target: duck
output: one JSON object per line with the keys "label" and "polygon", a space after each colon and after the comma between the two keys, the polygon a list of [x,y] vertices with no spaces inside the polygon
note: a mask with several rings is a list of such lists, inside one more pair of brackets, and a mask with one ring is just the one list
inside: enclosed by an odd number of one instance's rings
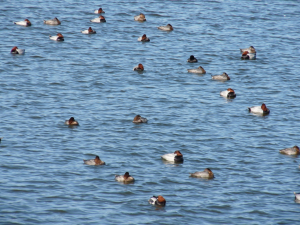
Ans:
{"label": "duck", "polygon": [[90,21],[95,23],[99,23],[106,22],[105,18],[103,17],[105,16],[98,16],[100,17],[90,20]]}
{"label": "duck", "polygon": [[266,106],[264,103],[260,106],[255,106],[248,108],[249,112],[256,114],[267,115],[271,112],[270,111]]}
{"label": "duck", "polygon": [[294,192],[295,198],[295,200],[299,200],[300,202],[300,193],[298,193]]}
{"label": "duck", "polygon": [[199,61],[193,56],[195,55],[191,55],[189,59],[186,61],[190,63],[195,63]]}
{"label": "duck", "polygon": [[25,49],[20,49],[16,46],[15,46],[11,49],[11,53],[14,54],[24,54],[25,53]]}
{"label": "duck", "polygon": [[241,59],[243,59],[248,60],[246,59],[252,60],[256,59],[256,51],[254,47],[252,46],[251,46],[248,48],[240,49],[240,51],[242,54]]}
{"label": "duck", "polygon": [[146,35],[145,33],[143,36],[138,38],[138,41],[145,42],[149,42],[150,40]]}
{"label": "duck", "polygon": [[226,72],[225,72],[221,75],[216,75],[212,76],[212,79],[216,80],[227,81],[225,80],[230,80],[230,78]]}
{"label": "duck", "polygon": [[106,12],[102,10],[104,9],[100,8],[99,9],[94,11],[95,14],[99,14],[104,13]]}
{"label": "duck", "polygon": [[133,70],[136,71],[144,71],[144,68],[142,64],[138,64],[138,66],[134,67]]}
{"label": "duck", "polygon": [[119,182],[130,183],[130,182],[134,182],[135,180],[131,175],[130,177],[129,172],[127,172],[123,175],[115,175],[115,180]]}
{"label": "duck", "polygon": [[53,25],[59,25],[62,23],[55,17],[54,19],[46,20],[44,20],[44,24]]}
{"label": "duck", "polygon": [[166,154],[161,156],[161,158],[167,161],[178,162],[183,162],[183,156],[181,152],[177,150],[178,151],[176,151],[173,153]]}
{"label": "duck", "polygon": [[207,167],[204,171],[192,173],[189,175],[192,177],[202,178],[206,178],[210,179],[214,178],[214,173],[208,168]]}
{"label": "duck", "polygon": [[196,69],[187,69],[189,73],[192,73],[205,74],[206,72],[202,66],[200,66]]}
{"label": "duck", "polygon": [[48,35],[50,36],[48,37],[52,40],[57,41],[64,41],[64,38],[62,34],[60,33],[59,33],[55,36]]}
{"label": "duck", "polygon": [[300,154],[300,150],[298,146],[295,145],[294,147],[290,148],[288,148],[280,150],[281,155],[282,154],[291,155],[298,155]]}
{"label": "duck", "polygon": [[167,26],[159,26],[158,29],[166,31],[172,31],[173,29],[172,25],[170,24],[165,25]]}
{"label": "duck", "polygon": [[96,34],[96,32],[97,31],[93,30],[90,26],[88,30],[81,31],[81,33],[86,34]]}
{"label": "duck", "polygon": [[31,26],[31,22],[27,19],[23,20],[25,21],[14,22],[14,24],[23,26],[28,27],[26,26]]}
{"label": "duck", "polygon": [[132,122],[135,123],[147,123],[148,120],[147,119],[140,116],[141,115],[136,115],[133,120]]}
{"label": "duck", "polygon": [[229,88],[228,89],[220,92],[220,96],[228,98],[235,98],[236,96],[236,95],[233,89]]}
{"label": "duck", "polygon": [[91,165],[105,165],[105,162],[100,160],[99,156],[96,156],[95,159],[86,160],[82,160],[84,161],[84,164]]}
{"label": "duck", "polygon": [[73,118],[75,117],[71,117],[70,119],[65,121],[65,124],[71,126],[75,125],[79,125],[79,123]]}
{"label": "duck", "polygon": [[159,195],[159,196],[156,197],[156,196],[151,197],[148,201],[150,204],[158,206],[164,206],[166,205],[166,201],[163,196]]}
{"label": "duck", "polygon": [[139,13],[141,14],[137,16],[134,16],[134,20],[137,21],[141,21],[139,22],[146,21],[145,15],[143,13]]}

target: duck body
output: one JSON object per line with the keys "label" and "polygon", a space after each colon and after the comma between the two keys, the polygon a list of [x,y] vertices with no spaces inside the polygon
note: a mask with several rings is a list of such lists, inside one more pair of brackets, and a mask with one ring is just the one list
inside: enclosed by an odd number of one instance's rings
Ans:
{"label": "duck body", "polygon": [[249,112],[256,114],[264,115],[268,115],[270,112],[270,111],[266,106],[264,103],[260,106],[255,106],[248,108]]}
{"label": "duck body", "polygon": [[296,200],[300,201],[300,193],[298,193],[294,192],[295,197],[295,201]]}
{"label": "duck body", "polygon": [[230,78],[226,72],[225,72],[221,75],[216,75],[212,76],[212,79],[216,80],[227,81],[225,80],[230,80]]}
{"label": "duck body", "polygon": [[21,54],[19,55],[24,54],[25,54],[25,49],[20,49],[16,46],[11,49],[11,54]]}
{"label": "duck body", "polygon": [[142,64],[140,64],[132,69],[135,71],[144,71],[144,68]]}
{"label": "duck body", "polygon": [[91,20],[89,21],[96,23],[101,23],[106,22],[106,19],[102,16],[99,17]]}
{"label": "duck body", "polygon": [[282,154],[291,155],[299,155],[300,153],[299,147],[297,146],[295,146],[291,148],[288,148],[280,150],[281,155]]}
{"label": "duck body", "polygon": [[236,96],[236,95],[233,89],[229,88],[227,90],[219,92],[221,93],[219,94],[223,97],[228,98],[235,98]]}
{"label": "duck body", "polygon": [[86,34],[96,34],[96,32],[97,31],[93,30],[90,26],[88,30],[81,31],[81,33]]}
{"label": "duck body", "polygon": [[23,20],[25,21],[14,22],[14,24],[24,26],[26,27],[31,26],[31,22],[27,19]]}
{"label": "duck body", "polygon": [[60,33],[59,33],[55,36],[48,35],[50,36],[48,37],[52,40],[57,41],[64,41],[64,38],[62,34]]}
{"label": "duck body", "polygon": [[173,153],[166,154],[161,156],[161,158],[167,161],[174,162],[182,162],[184,161],[183,156],[180,151],[176,151]]}
{"label": "duck body", "polygon": [[192,173],[189,175],[192,177],[201,178],[205,178],[210,179],[214,178],[214,175],[212,171],[208,168],[207,167],[204,171]]}
{"label": "duck body", "polygon": [[46,20],[44,20],[44,24],[53,25],[59,25],[62,23],[55,17],[54,19]]}
{"label": "duck body", "polygon": [[148,201],[150,204],[158,206],[164,206],[166,205],[166,201],[163,197],[159,195],[159,196],[156,197],[156,196],[151,197]]}
{"label": "duck body", "polygon": [[200,66],[196,69],[187,69],[189,73],[193,73],[204,74],[207,72],[202,68],[204,67]]}
{"label": "duck body", "polygon": [[256,51],[254,47],[252,46],[251,46],[248,48],[240,49],[240,51],[242,54],[241,59],[248,60],[252,60],[256,59]]}
{"label": "duck body", "polygon": [[99,156],[96,156],[95,159],[86,160],[82,160],[84,161],[84,164],[91,165],[105,165],[105,162],[100,160]]}
{"label": "duck body", "polygon": [[150,40],[146,35],[145,33],[143,36],[138,38],[138,41],[145,42],[149,42]]}
{"label": "duck body", "polygon": [[73,118],[75,117],[71,117],[70,119],[65,121],[65,124],[70,126],[79,125],[79,123]]}
{"label": "duck body", "polygon": [[132,122],[135,123],[146,123],[149,121],[147,119],[140,116],[141,115],[136,115],[138,116],[135,116]]}
{"label": "duck body", "polygon": [[99,9],[94,11],[95,14],[99,14],[104,13],[106,12],[101,9],[103,8],[99,8]]}
{"label": "duck body", "polygon": [[129,173],[127,172],[123,175],[115,175],[115,180],[119,182],[128,183],[133,182],[135,181],[133,177],[129,175]]}
{"label": "duck body", "polygon": [[165,26],[159,26],[158,29],[166,31],[172,31],[173,29],[172,25],[170,24],[169,24]]}
{"label": "duck body", "polygon": [[145,15],[143,13],[139,13],[141,14],[137,16],[134,16],[134,20],[137,21],[143,22],[146,21]]}
{"label": "duck body", "polygon": [[186,61],[190,63],[195,63],[199,61],[193,56],[195,55],[191,55],[189,59]]}

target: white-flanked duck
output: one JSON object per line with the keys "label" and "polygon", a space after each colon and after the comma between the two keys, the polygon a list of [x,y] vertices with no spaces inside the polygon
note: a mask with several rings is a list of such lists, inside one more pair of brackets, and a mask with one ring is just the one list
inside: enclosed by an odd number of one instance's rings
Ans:
{"label": "white-flanked duck", "polygon": [[135,123],[147,123],[148,120],[147,119],[140,116],[141,115],[136,115],[133,120],[132,122]]}
{"label": "white-flanked duck", "polygon": [[82,160],[84,161],[84,164],[91,165],[105,165],[105,162],[101,160],[100,160],[99,156],[96,156],[95,159],[86,160]]}
{"label": "white-flanked duck", "polygon": [[191,55],[187,61],[187,62],[191,63],[195,63],[199,61],[193,56],[195,55]]}
{"label": "white-flanked duck", "polygon": [[27,19],[23,20],[25,21],[14,22],[14,24],[23,26],[28,27],[26,26],[31,26],[31,22]]}
{"label": "white-flanked duck", "polygon": [[220,92],[220,96],[227,98],[235,98],[236,96],[236,95],[233,89],[229,88],[228,89]]}
{"label": "white-flanked duck", "polygon": [[141,22],[146,21],[145,15],[143,13],[139,13],[141,14],[137,16],[134,16],[134,20],[136,21],[140,21]]}
{"label": "white-flanked duck", "polygon": [[256,51],[254,47],[252,46],[251,46],[248,48],[240,49],[240,51],[242,54],[241,59],[247,59],[252,60],[256,59]]}
{"label": "white-flanked duck", "polygon": [[59,25],[62,23],[55,17],[54,19],[46,20],[44,20],[44,24],[53,25]]}
{"label": "white-flanked duck", "polygon": [[212,79],[216,80],[227,81],[225,80],[230,80],[230,78],[226,72],[225,72],[221,75],[216,75],[212,76]]}
{"label": "white-flanked duck", "polygon": [[100,17],[90,20],[90,21],[95,23],[99,23],[106,22],[106,18],[105,20],[104,16],[98,16]]}
{"label": "white-flanked duck", "polygon": [[99,9],[94,11],[95,14],[99,14],[104,13],[106,12],[102,10],[104,9],[100,8]]}
{"label": "white-flanked duck", "polygon": [[133,177],[129,175],[129,172],[127,172],[123,175],[115,175],[115,180],[119,182],[121,182],[128,183],[133,182],[135,181]]}
{"label": "white-flanked duck", "polygon": [[88,30],[81,31],[81,33],[86,34],[96,34],[96,32],[97,31],[93,30],[90,26]]}
{"label": "white-flanked duck", "polygon": [[178,151],[176,151],[173,153],[166,154],[161,156],[161,158],[167,161],[174,162],[183,162],[183,156],[181,152],[177,150]]}
{"label": "white-flanked duck", "polygon": [[200,66],[196,69],[187,69],[189,73],[192,73],[205,74],[206,72],[202,66]]}
{"label": "white-flanked duck", "polygon": [[295,146],[291,148],[288,148],[280,150],[281,155],[282,154],[291,155],[299,155],[300,153],[299,147],[297,146]]}
{"label": "white-flanked duck", "polygon": [[138,66],[136,66],[132,69],[135,71],[144,71],[144,68],[142,64],[138,64]]}
{"label": "white-flanked duck", "polygon": [[256,114],[264,115],[268,115],[270,112],[270,111],[266,106],[264,103],[260,106],[255,106],[248,108],[249,112]]}
{"label": "white-flanked duck", "polygon": [[204,171],[192,173],[189,175],[192,177],[201,178],[205,178],[210,179],[214,178],[214,173],[208,168],[207,167]]}
{"label": "white-flanked duck", "polygon": [[75,125],[79,125],[79,123],[73,118],[75,117],[71,117],[70,119],[65,121],[65,124],[71,126]]}
{"label": "white-flanked duck", "polygon": [[158,29],[166,31],[172,31],[173,29],[172,25],[170,24],[165,25],[167,26],[159,26]]}
{"label": "white-flanked duck", "polygon": [[14,54],[24,54],[25,53],[25,49],[20,49],[16,46],[15,46],[11,49],[11,53]]}
{"label": "white-flanked duck", "polygon": [[150,40],[146,35],[145,33],[143,36],[138,38],[138,41],[145,42],[149,42]]}
{"label": "white-flanked duck", "polygon": [[64,38],[62,34],[60,33],[59,33],[55,36],[48,35],[50,36],[48,37],[52,40],[57,41],[64,41]]}
{"label": "white-flanked duck", "polygon": [[159,196],[156,197],[156,196],[151,197],[148,201],[150,204],[158,206],[164,206],[166,205],[166,201],[163,196],[159,195]]}

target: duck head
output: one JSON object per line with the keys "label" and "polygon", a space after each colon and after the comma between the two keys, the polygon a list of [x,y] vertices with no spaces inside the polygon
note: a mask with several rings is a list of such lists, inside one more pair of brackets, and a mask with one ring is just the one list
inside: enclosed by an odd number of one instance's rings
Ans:
{"label": "duck head", "polygon": [[298,146],[294,146],[293,148],[295,148],[297,153],[300,154],[300,150]]}
{"label": "duck head", "polygon": [[261,109],[265,112],[269,110],[268,109],[264,103],[261,105]]}
{"label": "duck head", "polygon": [[181,156],[182,157],[183,156],[181,152],[177,150],[176,152],[175,150],[174,154],[178,155],[176,156]]}
{"label": "duck head", "polygon": [[190,58],[190,60],[194,60],[195,59],[194,55],[191,55]]}
{"label": "duck head", "polygon": [[[60,33],[58,33],[57,36],[61,38],[63,38],[63,35]],[[72,118],[74,119],[73,116]]]}
{"label": "duck head", "polygon": [[11,52],[15,52],[18,48],[19,47],[15,46],[11,49]]}
{"label": "duck head", "polygon": [[171,24],[166,25],[169,26],[170,30],[173,30],[173,28]]}
{"label": "duck head", "polygon": [[142,37],[142,40],[146,40],[147,37],[145,33]]}
{"label": "duck head", "polygon": [[230,80],[230,78],[226,72],[225,71],[222,75],[227,77],[227,80]]}
{"label": "duck head", "polygon": [[90,27],[89,26],[88,32],[94,32],[92,28]]}
{"label": "duck head", "polygon": [[231,92],[229,93],[234,93],[234,90],[230,88],[227,89],[227,91]]}
{"label": "duck head", "polygon": [[137,115],[135,116],[133,121],[139,121],[141,118],[141,116],[139,115]]}
{"label": "duck head", "polygon": [[138,68],[141,70],[144,70],[144,68],[142,64],[138,64]]}
{"label": "duck head", "polygon": [[98,11],[98,13],[102,13],[103,12],[102,8],[99,8]]}
{"label": "duck head", "polygon": [[27,22],[27,26],[28,24],[30,27],[31,23],[28,19],[23,20]]}
{"label": "duck head", "polygon": [[214,175],[212,171],[208,168],[207,167],[204,171],[208,173],[209,175],[209,177],[214,177]]}
{"label": "duck head", "polygon": [[129,172],[127,172],[124,174],[124,178],[125,180],[128,179],[129,175],[130,177]]}
{"label": "duck head", "polygon": [[157,198],[158,203],[162,205],[165,205],[166,203],[166,201],[163,196],[159,195]]}

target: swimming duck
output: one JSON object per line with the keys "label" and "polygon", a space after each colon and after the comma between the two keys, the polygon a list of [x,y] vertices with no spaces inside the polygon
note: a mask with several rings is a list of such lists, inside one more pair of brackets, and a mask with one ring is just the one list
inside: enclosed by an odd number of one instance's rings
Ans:
{"label": "swimming duck", "polygon": [[46,20],[44,20],[44,24],[53,25],[59,25],[62,23],[55,17],[54,19]]}
{"label": "swimming duck", "polygon": [[98,16],[100,17],[90,20],[92,22],[99,23],[106,22],[105,18],[102,16]]}
{"label": "swimming duck", "polygon": [[79,123],[73,118],[75,117],[71,117],[70,119],[65,121],[65,124],[70,126],[73,125],[79,125]]}
{"label": "swimming duck", "polygon": [[148,120],[147,119],[140,116],[141,115],[136,115],[138,116],[135,116],[132,122],[135,123],[146,123]]}
{"label": "swimming duck", "polygon": [[210,179],[214,178],[214,175],[212,171],[208,168],[207,167],[204,171],[192,173],[189,175],[192,177],[202,178],[206,178]]}
{"label": "swimming duck", "polygon": [[299,200],[300,202],[300,193],[298,193],[294,192],[295,198],[295,200]]}
{"label": "swimming duck", "polygon": [[20,49],[16,46],[15,46],[11,49],[11,53],[14,54],[24,54],[25,53],[25,49]]}
{"label": "swimming duck", "polygon": [[81,31],[81,33],[86,34],[96,34],[96,32],[97,31],[93,30],[90,26],[88,30]]}
{"label": "swimming duck", "polygon": [[193,73],[205,74],[206,72],[202,66],[200,66],[196,69],[188,69],[187,68],[188,72]]}
{"label": "swimming duck", "polygon": [[173,29],[172,25],[170,24],[165,25],[167,26],[159,26],[158,29],[166,31],[172,31]]}
{"label": "swimming duck", "polygon": [[241,59],[247,59],[252,60],[256,59],[256,51],[254,47],[252,46],[248,47],[250,48],[240,49],[240,51],[242,54]]}
{"label": "swimming duck", "polygon": [[255,114],[268,115],[270,112],[270,110],[268,109],[264,103],[260,106],[255,106],[248,108],[250,110],[248,111]]}
{"label": "swimming duck", "polygon": [[134,67],[133,70],[136,71],[144,71],[144,68],[142,64],[138,64],[138,66]]}
{"label": "swimming duck", "polygon": [[106,12],[101,9],[103,8],[99,8],[99,9],[94,11],[95,14],[105,13]]}
{"label": "swimming duck", "polygon": [[105,165],[105,162],[100,160],[99,156],[96,156],[95,159],[86,160],[82,160],[84,161],[84,164],[91,165]]}
{"label": "swimming duck", "polygon": [[139,22],[143,21],[146,21],[145,15],[143,13],[139,13],[141,14],[137,16],[134,16],[134,20],[137,21],[141,21]]}
{"label": "swimming duck", "polygon": [[195,55],[191,55],[189,59],[186,61],[190,63],[195,63],[199,61],[193,56]]}
{"label": "swimming duck", "polygon": [[55,36],[48,35],[50,36],[48,37],[52,40],[57,41],[64,41],[64,38],[62,34],[60,33],[59,33]]}
{"label": "swimming duck", "polygon": [[291,148],[288,148],[280,150],[281,155],[282,154],[291,155],[298,155],[300,154],[300,150],[298,146],[295,146]]}
{"label": "swimming duck", "polygon": [[24,26],[28,27],[26,26],[31,26],[31,22],[27,19],[23,20],[25,21],[14,22],[14,24]]}
{"label": "swimming duck", "polygon": [[183,156],[180,151],[176,150],[178,151],[176,151],[173,153],[162,155],[161,158],[168,161],[177,162],[183,162]]}
{"label": "swimming duck", "polygon": [[219,92],[221,93],[219,94],[223,97],[230,98],[235,98],[236,96],[236,95],[233,89],[229,88],[227,90]]}
{"label": "swimming duck", "polygon": [[138,41],[145,42],[149,42],[150,40],[146,35],[145,33],[143,36],[138,38]]}
{"label": "swimming duck", "polygon": [[115,175],[115,180],[119,182],[121,182],[128,183],[133,182],[135,181],[133,177],[129,175],[129,172],[127,172],[123,175]]}
{"label": "swimming duck", "polygon": [[165,206],[166,204],[166,200],[162,197],[164,196],[159,195],[159,196],[156,197],[156,196],[151,197],[148,201],[150,204],[160,206]]}
{"label": "swimming duck", "polygon": [[226,72],[225,71],[222,75],[218,75],[212,76],[212,79],[216,80],[227,81],[225,80],[230,80],[230,78]]}

